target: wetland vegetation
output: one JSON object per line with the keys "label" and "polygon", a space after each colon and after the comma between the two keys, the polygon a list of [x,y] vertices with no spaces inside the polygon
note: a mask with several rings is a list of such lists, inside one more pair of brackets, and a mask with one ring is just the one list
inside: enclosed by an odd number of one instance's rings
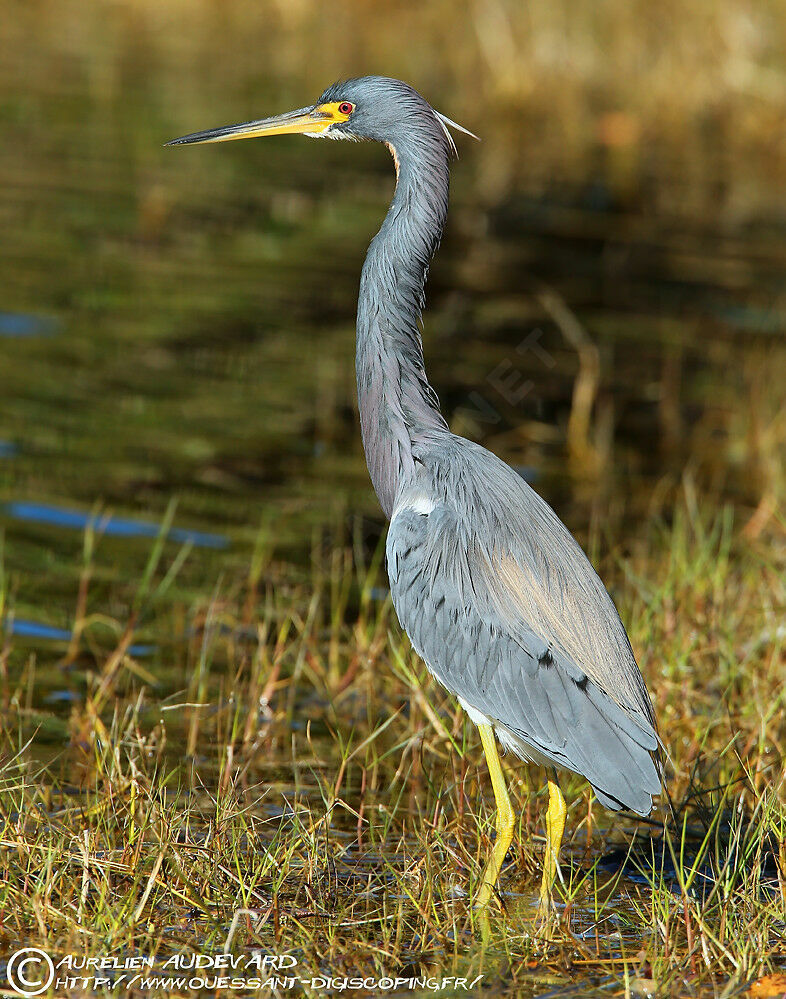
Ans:
{"label": "wetland vegetation", "polygon": [[[38,946],[58,957],[149,955],[160,969],[174,953],[292,954],[308,976],[478,977],[474,994],[764,996],[786,992],[786,853],[784,681],[786,674],[786,208],[784,14],[777,4],[575,3],[290,3],[37,0],[9,5],[1,43],[0,442],[0,966],[20,946]],[[485,942],[470,902],[493,837],[493,800],[475,730],[410,650],[389,603],[380,543],[385,529],[365,472],[354,405],[353,313],[360,263],[392,189],[385,150],[292,140],[200,150],[164,150],[163,141],[188,131],[303,105],[336,76],[366,72],[403,76],[484,140],[462,143],[446,239],[432,269],[425,323],[426,362],[452,426],[519,466],[580,538],[616,599],[655,703],[669,760],[668,795],[648,822],[603,812],[581,780],[563,780],[569,810],[559,931],[550,942],[532,937],[545,808],[543,774],[508,761],[520,825]]]}

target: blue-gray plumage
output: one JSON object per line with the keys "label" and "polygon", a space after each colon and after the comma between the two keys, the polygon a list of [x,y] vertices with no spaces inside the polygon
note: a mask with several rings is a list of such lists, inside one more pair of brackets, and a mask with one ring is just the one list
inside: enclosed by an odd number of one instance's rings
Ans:
{"label": "blue-gray plumage", "polygon": [[[603,805],[648,814],[661,784],[656,723],[649,697],[616,608],[585,554],[549,506],[511,468],[487,450],[450,432],[425,371],[419,324],[429,263],[438,245],[447,214],[450,158],[454,148],[449,128],[464,130],[439,114],[407,84],[382,77],[365,77],[334,85],[313,106],[281,116],[191,135],[174,142],[204,142],[293,132],[322,137],[377,140],[389,146],[398,177],[392,204],[368,251],[361,277],[357,319],[356,372],[363,443],[373,486],[390,524],[386,550],[392,600],[402,626],[437,680],[456,695],[480,730],[498,805],[497,841],[478,896],[482,905],[489,900],[512,835],[513,819],[492,734],[522,758],[584,775]],[[542,901],[549,900],[564,826],[565,806],[555,778],[551,779]]]}

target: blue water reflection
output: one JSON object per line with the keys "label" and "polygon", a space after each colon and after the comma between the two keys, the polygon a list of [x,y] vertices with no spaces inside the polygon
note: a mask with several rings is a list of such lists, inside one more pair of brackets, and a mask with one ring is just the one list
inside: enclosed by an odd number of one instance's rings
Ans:
{"label": "blue water reflection", "polygon": [[0,312],[0,336],[12,338],[17,338],[41,336],[51,336],[56,330],[56,324],[53,319],[21,313]]}
{"label": "blue water reflection", "polygon": [[[17,618],[8,618],[3,623],[3,628],[7,634],[22,637],[36,638],[57,641],[70,642],[73,636],[70,630],[60,628],[29,619]],[[135,656],[142,656],[151,655],[156,649],[156,645],[139,643],[129,646],[128,653]]]}
{"label": "blue water reflection", "polygon": [[[51,505],[32,502],[12,502],[5,505],[6,512],[13,518],[71,529],[82,530],[91,525],[105,535],[124,537],[157,537],[161,529],[159,524],[127,518],[122,518],[109,515],[98,515]],[[168,530],[167,537],[177,542],[189,542],[196,546],[211,548],[227,548],[229,541],[224,535],[173,527]]]}
{"label": "blue water reflection", "polygon": [[0,440],[0,458],[7,458],[15,456],[18,452],[18,447],[15,443],[8,441]]}

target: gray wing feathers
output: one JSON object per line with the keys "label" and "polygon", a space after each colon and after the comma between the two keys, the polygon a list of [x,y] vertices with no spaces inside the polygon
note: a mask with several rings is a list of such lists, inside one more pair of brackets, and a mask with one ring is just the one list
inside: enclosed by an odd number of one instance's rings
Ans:
{"label": "gray wing feathers", "polygon": [[646,815],[651,809],[651,796],[660,790],[659,768],[653,757],[659,747],[650,700],[615,608],[583,552],[549,508],[508,467],[482,448],[446,434],[446,445],[459,451],[443,455],[431,446],[419,459],[424,474],[413,490],[435,504],[428,514],[408,507],[406,495],[399,499],[388,537],[387,555],[392,597],[400,621],[416,649],[440,682],[494,722],[503,741],[505,731],[535,754],[587,777],[603,805],[613,808],[625,806]]}

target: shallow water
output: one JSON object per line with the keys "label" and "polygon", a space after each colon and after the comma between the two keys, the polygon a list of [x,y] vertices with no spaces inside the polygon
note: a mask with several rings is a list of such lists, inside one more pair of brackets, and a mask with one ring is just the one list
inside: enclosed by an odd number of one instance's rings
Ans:
{"label": "shallow water", "polygon": [[[352,321],[359,263],[390,188],[372,151],[348,148],[346,157],[287,146],[232,165],[241,177],[218,199],[209,179],[216,152],[156,151],[156,173],[176,197],[178,177],[185,172],[191,213],[210,211],[206,221],[174,207],[156,240],[141,243],[130,219],[107,251],[106,217],[117,224],[113,201],[128,195],[103,192],[105,216],[91,218],[93,165],[82,184],[68,190],[76,218],[60,232],[63,195],[55,182],[45,195],[62,241],[57,278],[68,294],[55,294],[37,259],[18,256],[21,237],[3,242],[3,266],[24,276],[5,296],[31,311],[25,337],[0,339],[4,400],[0,421],[0,511],[16,616],[66,630],[74,610],[76,562],[88,524],[101,536],[96,551],[118,594],[140,574],[171,498],[178,500],[169,543],[216,549],[190,555],[186,577],[189,593],[206,592],[221,571],[246,565],[260,529],[275,537],[277,555],[295,565],[307,562],[314,526],[340,524],[361,513],[370,543],[383,527],[364,466],[354,408]],[[532,480],[582,538],[597,517],[605,538],[634,536],[645,516],[667,513],[685,465],[718,499],[753,506],[759,483],[733,459],[739,435],[746,432],[745,399],[762,388],[769,356],[783,350],[781,299],[747,304],[752,287],[761,292],[779,260],[780,233],[750,231],[726,241],[687,222],[587,207],[585,191],[551,192],[489,208],[478,205],[469,177],[460,173],[454,222],[434,269],[425,336],[428,368],[454,428],[495,448]],[[538,301],[544,287],[556,290],[598,350],[601,373],[590,437],[590,471],[566,447],[565,434],[578,367],[576,352]],[[314,179],[327,170],[349,170],[364,194],[334,211],[313,194]],[[287,226],[270,219],[271,206],[303,189],[305,200]],[[238,192],[253,184],[269,208],[239,207]],[[729,268],[745,276],[731,288],[723,278]],[[5,177],[2,198],[20,197]],[[112,146],[101,150],[101,165],[109,170]],[[290,187],[281,191],[283,169],[291,171]],[[326,281],[332,286],[329,302],[319,293]],[[686,258],[701,275],[685,273]]]}
{"label": "shallow water", "polygon": [[[171,501],[177,500],[164,547],[167,566],[185,545],[191,550],[175,583],[138,622],[128,652],[142,661],[152,701],[139,714],[152,728],[190,683],[188,654],[206,635],[201,609],[220,585],[244,579],[258,544],[272,546],[280,578],[307,581],[315,537],[346,537],[356,528],[368,552],[385,528],[364,467],[354,403],[353,318],[360,264],[392,191],[391,166],[381,149],[293,140],[202,149],[163,149],[162,143],[180,133],[290,104],[273,77],[256,76],[252,101],[247,79],[228,72],[212,104],[203,107],[180,81],[178,45],[161,51],[150,82],[128,43],[98,66],[93,41],[73,35],[66,56],[49,37],[49,75],[31,74],[22,48],[0,63],[7,137],[0,158],[0,393],[0,512],[5,578],[3,620],[11,682],[26,677],[35,754],[67,770],[79,748],[68,719],[85,697],[88,675],[116,647]],[[718,504],[729,501],[746,514],[760,498],[759,470],[740,458],[750,399],[768,394],[767,367],[786,352],[786,212],[763,214],[740,199],[718,212],[709,185],[702,213],[683,191],[679,172],[662,166],[620,188],[600,161],[583,182],[522,178],[521,185],[489,196],[475,146],[462,144],[449,227],[431,275],[425,337],[428,370],[453,428],[490,446],[526,474],[593,551],[630,550],[646,518],[669,515],[685,468]],[[566,438],[577,380],[596,360],[600,371],[585,449],[570,451]],[[327,709],[300,682],[296,715],[312,718],[317,745],[332,768]],[[92,568],[86,614],[94,617],[87,640],[76,625],[80,583],[88,560]],[[182,757],[189,725],[168,713],[168,753]],[[260,761],[268,782],[291,788],[289,760]],[[205,693],[220,711],[221,679],[209,677]],[[254,640],[254,621],[237,626],[237,643]],[[209,745],[200,758],[206,770],[220,766]],[[770,203],[784,206],[774,181]]]}

